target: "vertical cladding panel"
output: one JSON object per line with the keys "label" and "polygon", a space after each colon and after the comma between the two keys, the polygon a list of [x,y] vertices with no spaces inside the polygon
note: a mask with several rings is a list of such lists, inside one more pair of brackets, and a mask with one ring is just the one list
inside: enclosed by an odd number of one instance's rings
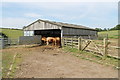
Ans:
{"label": "vertical cladding panel", "polygon": [[66,28],[67,32],[67,35],[69,35],[70,31],[70,29]]}
{"label": "vertical cladding panel", "polygon": [[83,30],[83,35],[88,35],[89,31],[88,33],[88,30]]}
{"label": "vertical cladding panel", "polygon": [[88,35],[89,33],[89,31],[87,30],[85,30],[85,35]]}
{"label": "vertical cladding panel", "polygon": [[65,28],[62,28],[63,32],[64,35],[66,32]]}
{"label": "vertical cladding panel", "polygon": [[82,30],[80,29],[76,30],[79,32],[77,33],[78,35],[82,35],[81,31],[82,33]]}
{"label": "vertical cladding panel", "polygon": [[44,29],[48,29],[48,26],[46,22],[44,28]]}
{"label": "vertical cladding panel", "polygon": [[72,29],[73,35],[77,35],[74,33],[76,33],[76,29]]}
{"label": "vertical cladding panel", "polygon": [[75,32],[73,31],[76,29],[71,28],[71,32],[73,36]]}
{"label": "vertical cladding panel", "polygon": [[90,35],[90,30],[87,30],[87,35]]}
{"label": "vertical cladding panel", "polygon": [[80,29],[79,35],[83,35],[83,31],[84,30]]}
{"label": "vertical cladding panel", "polygon": [[94,35],[94,31],[90,31],[90,35]]}
{"label": "vertical cladding panel", "polygon": [[67,29],[65,28],[63,28],[63,33],[64,35],[67,34]]}
{"label": "vertical cladding panel", "polygon": [[67,28],[66,29],[66,34],[70,33],[69,32]]}
{"label": "vertical cladding panel", "polygon": [[40,23],[40,27],[42,28],[39,29],[43,29],[46,28],[45,23],[41,21]]}
{"label": "vertical cladding panel", "polygon": [[35,24],[33,24],[29,26],[29,30],[33,30],[33,25]]}
{"label": "vertical cladding panel", "polygon": [[85,35],[85,31],[87,30],[83,30],[83,34],[81,35]]}
{"label": "vertical cladding panel", "polygon": [[42,24],[42,21],[39,21],[39,27],[45,28],[44,27]]}
{"label": "vertical cladding panel", "polygon": [[47,28],[50,29],[51,29],[51,26],[50,28],[49,23],[47,23]]}
{"label": "vertical cladding panel", "polygon": [[71,33],[71,28],[67,28],[69,36]]}
{"label": "vertical cladding panel", "polygon": [[76,35],[80,35],[80,29],[76,29]]}
{"label": "vertical cladding panel", "polygon": [[44,28],[40,26],[40,22],[36,22],[36,27],[37,29],[41,29]]}
{"label": "vertical cladding panel", "polygon": [[38,25],[41,23],[37,22],[35,24],[37,30],[40,29],[44,28],[43,27],[43,26]]}
{"label": "vertical cladding panel", "polygon": [[81,30],[82,29],[78,29],[76,30],[77,34],[78,35],[82,35]]}
{"label": "vertical cladding panel", "polygon": [[32,24],[34,25],[34,30],[37,30],[38,28],[36,23]]}
{"label": "vertical cladding panel", "polygon": [[55,25],[52,24],[52,29],[55,29]]}
{"label": "vertical cladding panel", "polygon": [[79,34],[78,30],[80,29],[77,29],[76,28],[75,35],[79,35]]}
{"label": "vertical cladding panel", "polygon": [[57,25],[56,24],[57,29],[59,29],[61,28]]}
{"label": "vertical cladding panel", "polygon": [[27,30],[30,30],[30,26],[29,27],[28,25]]}
{"label": "vertical cladding panel", "polygon": [[54,27],[55,30],[57,28],[55,24]]}

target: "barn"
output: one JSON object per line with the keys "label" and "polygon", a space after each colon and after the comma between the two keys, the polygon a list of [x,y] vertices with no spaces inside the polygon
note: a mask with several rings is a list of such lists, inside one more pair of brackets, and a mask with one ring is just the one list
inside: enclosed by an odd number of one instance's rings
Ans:
{"label": "barn", "polygon": [[24,36],[28,36],[41,35],[43,37],[61,37],[59,38],[68,37],[80,37],[88,39],[96,39],[97,37],[97,32],[96,30],[85,26],[72,24],[65,23],[52,21],[44,20],[39,19],[39,20],[36,21],[32,23],[27,26],[24,26],[23,28],[24,32]]}

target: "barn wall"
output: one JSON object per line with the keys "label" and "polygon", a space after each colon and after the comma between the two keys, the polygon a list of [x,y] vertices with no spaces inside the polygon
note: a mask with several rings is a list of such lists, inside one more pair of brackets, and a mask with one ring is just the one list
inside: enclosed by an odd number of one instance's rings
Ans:
{"label": "barn wall", "polygon": [[84,38],[88,38],[95,39],[97,35],[97,31],[84,29],[74,28],[64,27],[62,28],[63,32],[63,36],[80,36]]}
{"label": "barn wall", "polygon": [[61,26],[60,26],[46,22],[40,21],[38,21],[34,23],[25,28],[24,30],[28,30],[26,31],[31,30],[38,30],[51,29],[61,29]]}

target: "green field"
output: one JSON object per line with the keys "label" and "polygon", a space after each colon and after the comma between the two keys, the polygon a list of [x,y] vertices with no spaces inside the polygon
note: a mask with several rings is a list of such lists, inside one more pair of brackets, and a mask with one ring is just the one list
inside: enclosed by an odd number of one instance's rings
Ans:
{"label": "green field", "polygon": [[7,38],[20,38],[18,37],[23,36],[23,30],[19,29],[12,29],[4,28],[0,28],[0,32],[1,32],[7,36],[9,37]]}
{"label": "green field", "polygon": [[108,34],[108,38],[113,39],[118,39],[118,34],[120,37],[119,31],[120,33],[120,30],[114,30],[110,31],[106,31],[98,32],[98,35],[104,35]]}

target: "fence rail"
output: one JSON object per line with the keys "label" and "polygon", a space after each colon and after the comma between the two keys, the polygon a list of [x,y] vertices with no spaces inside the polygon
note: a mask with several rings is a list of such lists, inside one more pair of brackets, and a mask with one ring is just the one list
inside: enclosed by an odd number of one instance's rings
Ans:
{"label": "fence rail", "polygon": [[79,50],[84,51],[85,50],[100,54],[101,55],[105,57],[106,56],[111,56],[117,58],[120,58],[120,57],[118,57],[118,49],[120,49],[120,47],[118,46],[114,46],[110,45],[111,43],[111,41],[105,38],[101,41],[98,41],[101,43],[96,42],[97,40],[84,39],[80,38],[62,38],[62,46],[68,46],[72,48],[77,48]]}

